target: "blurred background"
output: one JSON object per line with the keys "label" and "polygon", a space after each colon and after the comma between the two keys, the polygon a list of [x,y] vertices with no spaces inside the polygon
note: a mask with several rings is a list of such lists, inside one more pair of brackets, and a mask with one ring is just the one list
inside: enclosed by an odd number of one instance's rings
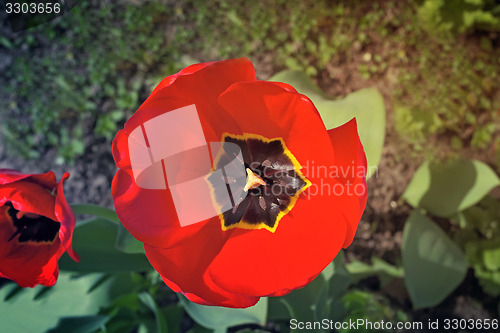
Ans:
{"label": "blurred background", "polygon": [[[224,0],[140,1],[113,1],[81,0],[66,14],[48,23],[18,32],[12,32],[4,10],[0,13],[0,168],[15,168],[24,172],[69,171],[72,175],[66,186],[68,201],[91,203],[112,207],[110,184],[116,169],[111,154],[111,139],[162,79],[193,63],[246,56],[253,61],[258,79],[265,80],[286,69],[303,73],[332,100],[339,100],[364,88],[375,87],[383,98],[383,125],[372,129],[385,137],[377,174],[370,177],[368,203],[353,244],[342,254],[325,280],[329,287],[314,285],[308,291],[292,293],[285,301],[269,301],[265,319],[251,325],[238,324],[229,331],[257,329],[276,332],[289,332],[288,319],[300,313],[308,320],[327,318],[342,320],[361,318],[390,321],[426,321],[437,318],[474,319],[498,318],[500,309],[500,191],[497,185],[500,164],[500,0],[397,0],[236,1]],[[177,298],[161,288],[161,280],[138,274],[142,290],[148,289],[158,302],[157,312],[150,311],[145,300],[135,308],[124,300],[117,305],[96,306],[86,316],[108,316],[108,321],[97,328],[105,332],[134,332],[153,327],[161,310],[172,332],[203,331],[212,327],[178,304]],[[452,287],[436,300],[426,296],[426,287],[412,281],[406,269],[412,245],[404,241],[405,225],[422,218],[437,235],[428,245],[443,244],[459,263],[448,283]],[[447,190],[461,192],[461,188],[451,186],[468,177],[457,160],[471,163],[475,173],[472,184],[462,197],[474,197],[466,204],[458,204],[450,212],[440,212],[439,203],[446,200]],[[420,184],[430,181],[425,170],[441,179],[432,181],[438,192],[433,196],[426,187],[427,199],[412,197]],[[124,327],[118,325],[124,308],[136,313],[137,320]],[[434,273],[424,266],[416,279],[422,281]],[[306,307],[292,313],[282,308],[285,303],[292,307]],[[435,294],[435,286],[431,279],[427,291]],[[417,216],[411,213],[413,208],[426,210]],[[405,192],[414,177],[412,191]]]}

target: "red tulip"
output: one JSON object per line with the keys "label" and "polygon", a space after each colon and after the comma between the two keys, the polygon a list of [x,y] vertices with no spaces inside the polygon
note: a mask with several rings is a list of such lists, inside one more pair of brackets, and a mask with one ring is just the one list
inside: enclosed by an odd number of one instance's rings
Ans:
{"label": "red tulip", "polygon": [[147,257],[169,287],[197,303],[230,307],[252,307],[262,296],[279,296],[306,285],[332,261],[342,247],[347,247],[352,241],[366,202],[366,158],[358,136],[355,119],[336,129],[327,131],[313,103],[288,84],[256,80],[254,69],[248,58],[197,64],[164,79],[118,133],[113,142],[113,152],[118,171],[113,180],[112,192],[117,213],[121,221],[134,237],[143,242]]}
{"label": "red tulip", "polygon": [[0,169],[0,276],[16,281],[21,287],[33,287],[38,284],[49,286],[55,285],[58,275],[58,260],[65,251],[76,261],[80,260],[72,250],[71,243],[75,220],[73,213],[65,199],[63,191],[63,181],[69,177],[68,173],[64,174],[61,180],[58,184],[53,172],[48,172],[44,174],[23,174],[14,170]]}

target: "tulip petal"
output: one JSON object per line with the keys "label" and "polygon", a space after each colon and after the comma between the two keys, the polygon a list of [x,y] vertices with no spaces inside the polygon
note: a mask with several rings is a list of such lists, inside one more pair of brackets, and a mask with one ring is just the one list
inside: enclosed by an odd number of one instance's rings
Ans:
{"label": "tulip petal", "polygon": [[328,166],[333,164],[333,153],[328,135],[321,119],[315,107],[308,98],[294,91],[284,89],[282,85],[272,82],[257,81],[253,82],[242,82],[234,84],[219,97],[219,102],[227,112],[240,126],[242,133],[254,133],[269,138],[282,138],[291,152],[297,159],[302,166],[307,168],[308,164],[324,165]]}
{"label": "tulip petal", "polygon": [[206,274],[206,270],[225,242],[227,235],[223,236],[220,232],[220,223],[211,223],[204,226],[200,232],[184,240],[180,245],[166,249],[162,249],[145,245],[145,251],[148,258],[153,266],[160,274],[167,285],[175,291],[184,293],[185,296],[192,301],[208,305],[214,305],[234,307],[247,307],[256,304],[259,298],[255,297],[230,293],[220,288],[212,282]]}
{"label": "tulip petal", "polygon": [[0,207],[0,238],[3,244],[0,248],[0,271],[3,276],[15,281],[22,287],[33,287],[38,284],[42,284],[48,286],[55,284],[58,275],[57,264],[58,258],[64,252],[63,248],[61,252],[60,240],[56,238],[53,243],[46,243],[34,244],[30,242],[20,244],[15,239],[8,241],[16,231],[16,230],[6,216],[7,205]]}
{"label": "tulip petal", "polygon": [[345,248],[351,244],[353,239],[360,219],[365,208],[367,197],[366,177],[367,167],[366,156],[357,131],[356,119],[353,119],[342,126],[328,131],[335,154],[335,165],[339,170],[337,180],[346,187],[348,194],[339,198],[342,202],[340,204],[346,207],[350,207],[350,209],[343,209],[344,213],[348,222],[348,230],[345,242],[343,246]]}
{"label": "tulip petal", "polygon": [[63,182],[69,178],[69,173],[65,173],[61,179],[57,187],[57,193],[55,203],[55,214],[57,219],[61,224],[59,232],[59,237],[64,248],[68,253],[72,259],[78,262],[80,259],[78,255],[73,251],[72,246],[72,236],[75,225],[75,218],[71,209],[65,198],[63,190]]}
{"label": "tulip petal", "polygon": [[0,185],[11,183],[22,179],[31,178],[30,180],[50,190],[54,188],[56,184],[55,174],[51,171],[44,174],[25,174],[21,173],[16,170],[8,169],[0,169]]}
{"label": "tulip petal", "polygon": [[[325,127],[318,112],[310,100],[290,86],[282,83],[256,81],[254,70],[248,58],[193,65],[163,80],[146,101],[117,134],[113,142],[113,155],[119,170],[113,179],[112,192],[117,213],[124,226],[138,239],[143,242],[148,259],[169,287],[197,303],[233,307],[246,307],[255,304],[260,297],[284,295],[309,283],[334,259],[340,249],[351,243],[366,202],[366,158],[358,136],[355,121],[328,132]],[[180,159],[177,164],[180,170],[172,184],[165,163],[168,150],[165,145],[177,145],[180,151],[190,145],[183,133],[173,135],[177,130],[170,125],[195,131],[200,127],[203,137],[198,144],[223,141],[227,136],[279,139],[297,162],[293,167],[300,168],[309,185],[299,196],[292,209],[284,215],[275,229],[245,229],[237,227],[223,231],[219,217],[214,216],[193,224],[183,224],[176,209],[174,186],[179,179],[193,179],[196,175],[190,172],[190,159]],[[194,109],[200,121],[185,127],[184,121]],[[134,170],[132,165],[137,154],[144,157],[146,164]],[[199,201],[185,202],[183,209],[200,210]],[[148,175],[145,170],[157,171],[151,179],[157,183],[152,185],[144,181]],[[265,211],[268,205],[259,198],[257,209]],[[347,169],[364,168],[361,174],[348,174]],[[264,185],[262,179],[251,184],[250,189]],[[204,193],[201,188],[193,188],[190,194]],[[158,155],[157,143],[161,143],[163,153]],[[357,187],[362,193],[350,193]],[[267,177],[266,181],[282,181]],[[217,158],[210,156],[211,164]],[[213,181],[218,181],[218,175],[214,175]],[[179,113],[179,118],[171,115]]]}
{"label": "tulip petal", "polygon": [[45,216],[55,221],[57,221],[54,211],[55,198],[47,189],[35,183],[24,181],[20,181],[12,183],[8,183],[0,186],[0,205],[2,205],[9,200],[17,211],[28,212]]}
{"label": "tulip petal", "polygon": [[313,200],[299,200],[291,212],[283,218],[274,234],[264,229],[251,231],[240,229],[236,229],[209,267],[209,275],[217,285],[230,292],[256,296],[281,295],[306,284],[321,272],[333,259],[340,249],[344,241],[346,229],[346,223],[338,210],[317,209],[322,206],[328,207],[330,201],[328,196],[315,196]]}
{"label": "tulip petal", "polygon": [[[248,59],[243,58],[220,62],[210,63],[191,67],[175,75],[173,79],[166,79],[154,92],[132,117],[126,122],[124,130],[119,131],[113,142],[113,153],[116,164],[120,169],[115,176],[112,187],[112,192],[117,213],[126,228],[138,239],[153,246],[162,247],[167,247],[200,229],[204,222],[191,225],[181,228],[172,198],[172,194],[169,189],[148,189],[138,186],[134,177],[130,157],[129,137],[134,130],[151,119],[172,111],[191,105],[195,105],[206,143],[220,141],[224,132],[228,130],[239,133],[239,127],[225,112],[217,103],[216,97],[234,82],[255,80],[255,72],[251,63]],[[178,140],[169,144],[178,145],[183,141]],[[220,120],[213,123],[214,117]]]}
{"label": "tulip petal", "polygon": [[[65,173],[58,185],[54,173],[50,172],[43,174],[30,174],[26,175],[13,170],[0,170],[0,239],[4,240],[0,250],[0,276],[6,277],[13,280],[23,287],[33,287],[38,284],[49,286],[55,284],[58,276],[58,260],[67,248],[73,259],[78,259],[71,249],[71,236],[74,226],[74,217],[64,197],[62,185],[64,180],[70,175]],[[43,217],[30,216],[26,217],[26,213],[41,215]],[[57,224],[57,230],[53,225],[44,227],[46,223]],[[52,236],[50,229],[54,232],[54,240],[49,240]],[[17,210],[12,212],[11,208]]]}

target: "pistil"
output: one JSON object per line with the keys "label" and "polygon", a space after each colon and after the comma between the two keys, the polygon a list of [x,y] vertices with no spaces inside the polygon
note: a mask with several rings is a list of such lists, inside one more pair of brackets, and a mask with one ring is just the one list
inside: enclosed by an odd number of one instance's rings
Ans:
{"label": "pistil", "polygon": [[247,181],[245,186],[244,189],[245,192],[248,192],[249,189],[253,189],[258,187],[262,185],[266,185],[266,182],[259,176],[254,173],[250,168],[246,168],[247,176]]}

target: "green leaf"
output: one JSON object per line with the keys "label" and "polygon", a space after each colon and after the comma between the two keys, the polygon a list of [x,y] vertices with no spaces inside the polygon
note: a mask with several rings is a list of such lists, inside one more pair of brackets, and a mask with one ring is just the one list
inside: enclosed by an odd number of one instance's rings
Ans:
{"label": "green leaf", "polygon": [[195,323],[194,327],[193,327],[186,333],[214,333],[214,330],[209,329],[204,327],[197,323]]}
{"label": "green leaf", "polygon": [[141,292],[138,296],[141,301],[153,312],[156,320],[156,328],[157,328],[156,332],[159,333],[168,333],[168,327],[164,317],[163,316],[162,312],[161,312],[152,296],[147,292]]}
{"label": "green leaf", "polygon": [[485,248],[483,254],[483,258],[485,266],[488,270],[496,271],[494,270],[500,271],[500,246],[499,246],[495,248]]}
{"label": "green leaf", "polygon": [[310,98],[315,105],[319,112],[327,129],[335,128],[344,124],[355,117],[357,122],[359,135],[366,154],[368,166],[368,176],[371,175],[380,162],[385,135],[385,129],[386,117],[384,101],[382,95],[374,88],[363,89],[350,94],[343,99],[337,100],[333,100],[324,94],[304,72],[288,70],[279,73],[270,78],[271,81],[283,82],[292,85],[298,92],[303,94]]}
{"label": "green leaf", "polygon": [[0,306],[0,311],[2,319],[0,321],[0,332],[14,332],[33,333],[43,332],[57,325],[60,317],[92,316],[97,314],[99,307],[106,306],[110,300],[110,295],[109,291],[113,281],[109,281],[103,284],[90,293],[88,291],[96,280],[100,279],[101,274],[91,274],[77,278],[72,278],[70,274],[62,271],[55,286],[51,287],[51,292],[41,299],[35,300],[35,296],[44,288],[41,285],[31,289],[27,288],[13,298],[7,301],[4,299],[8,292],[8,288],[0,288],[0,300],[4,300]]}
{"label": "green leaf", "polygon": [[380,281],[382,287],[387,286],[390,282],[396,278],[402,278],[404,275],[404,269],[401,267],[397,267],[392,265],[377,257],[372,257],[372,263],[373,264],[369,265],[360,261],[353,261],[347,264],[346,267],[348,271],[356,282],[364,278],[374,275],[378,277]]}
{"label": "green leaf", "polygon": [[479,265],[475,265],[474,268],[475,275],[478,279],[481,286],[484,291],[494,297],[500,296],[500,271],[490,271],[485,269]]}
{"label": "green leaf", "polygon": [[422,208],[437,216],[446,217],[450,217],[480,201],[491,189],[500,184],[500,180],[489,166],[479,161],[459,160],[444,164],[431,164],[428,162],[423,163],[415,173],[411,181],[402,196],[408,203],[414,207]]}
{"label": "green leaf", "polygon": [[78,214],[91,215],[119,223],[119,219],[114,210],[104,207],[96,205],[90,204],[72,204],[71,207],[74,213],[74,214]]}
{"label": "green leaf", "polygon": [[[313,280],[313,281],[303,288],[295,290],[289,294],[280,298],[280,299],[290,311],[291,317],[300,321],[313,321],[317,319],[317,304],[323,294],[328,292],[328,287],[323,276],[321,274]],[[324,306],[321,306],[321,310],[323,311]]]}
{"label": "green leaf", "polygon": [[329,282],[329,294],[335,299],[341,298],[343,294],[347,291],[348,287],[352,284],[353,280],[350,274],[346,269],[344,262],[344,256],[342,250],[336,257],[333,261],[333,274]]}
{"label": "green leaf", "polygon": [[165,319],[167,323],[168,329],[168,331],[173,332],[180,332],[181,322],[182,324],[184,311],[183,307],[177,303],[175,304],[161,309],[161,310]]}
{"label": "green leaf", "polygon": [[117,250],[114,245],[117,233],[117,224],[101,218],[97,218],[83,223],[78,223],[75,229],[73,237],[73,249],[80,255],[81,259],[79,263],[74,262],[67,254],[63,255],[59,262],[59,267],[64,270],[84,272],[109,272],[132,271],[146,271],[152,269],[145,255],[139,254],[127,254]]}
{"label": "green leaf", "polygon": [[282,300],[282,297],[268,297],[268,320],[274,320],[272,321],[283,320],[288,320],[292,317],[293,311],[290,306],[287,302]]}
{"label": "green leaf", "polygon": [[[402,321],[407,318],[402,312],[403,317],[395,311],[391,306],[389,301],[381,294],[359,290],[351,290],[341,299],[349,315],[341,321],[347,322],[355,322],[359,320],[375,323],[375,322]],[[341,332],[392,332],[392,330],[375,330],[363,325],[356,328],[348,327]]]}
{"label": "green leaf", "polygon": [[100,328],[108,322],[110,318],[108,316],[100,315],[94,316],[67,317],[65,317],[60,319],[58,325],[54,328],[47,332],[50,333],[65,333],[69,332],[76,333],[90,333],[94,332]]}
{"label": "green leaf", "polygon": [[402,253],[403,265],[405,272],[405,282],[410,294],[413,304],[416,309],[435,306],[444,300],[464,279],[466,272],[466,259],[460,248],[434,223],[415,209],[405,224],[403,232]]}
{"label": "green leaf", "polygon": [[214,329],[224,329],[228,327],[245,324],[257,324],[264,325],[267,319],[267,314],[268,302],[267,298],[261,298],[257,304],[251,307],[243,309],[239,309],[211,306],[207,306],[201,305],[191,302],[184,297],[178,297],[181,303],[186,311],[195,322],[207,328]]}
{"label": "green leaf", "polygon": [[115,247],[119,250],[126,253],[140,253],[145,254],[144,248],[142,243],[133,237],[128,231],[122,224],[118,224],[118,231],[116,240]]}

